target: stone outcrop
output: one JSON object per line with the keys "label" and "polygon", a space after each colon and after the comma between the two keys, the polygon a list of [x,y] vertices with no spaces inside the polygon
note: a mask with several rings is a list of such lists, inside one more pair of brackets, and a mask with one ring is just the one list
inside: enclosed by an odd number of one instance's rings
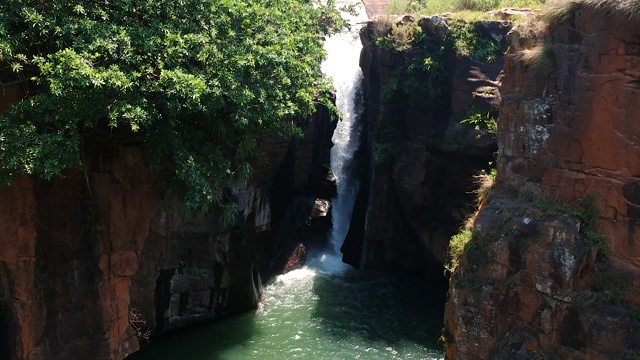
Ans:
{"label": "stone outcrop", "polygon": [[[640,352],[640,235],[638,231],[638,201],[640,134],[637,116],[640,110],[640,52],[638,24],[604,6],[596,9],[583,5],[572,9],[565,24],[554,23],[543,29],[531,24],[515,28],[510,35],[511,46],[505,64],[499,125],[498,188],[499,193],[480,212],[475,223],[475,244],[468,248],[451,279],[446,313],[447,357],[451,359],[523,359],[540,358],[585,359],[634,359]],[[588,229],[572,214],[588,193],[594,193],[599,216],[596,229]],[[559,213],[547,212],[545,198],[555,198],[568,204]],[[595,246],[594,233],[604,235],[610,247],[607,253]],[[533,196],[520,196],[524,189],[533,189]]]}
{"label": "stone outcrop", "polygon": [[596,261],[597,248],[589,243],[580,231],[580,221],[577,217],[559,213],[547,214],[548,210],[537,206],[532,202],[504,195],[493,198],[480,212],[475,222],[474,238],[452,276],[445,317],[448,359],[541,359],[551,355],[574,359],[603,359],[624,358],[625,349],[633,345],[630,340],[637,336],[640,329],[627,312],[602,302],[603,288],[597,293],[592,273],[603,266]]}
{"label": "stone outcrop", "polygon": [[[178,215],[177,205],[160,189],[158,176],[146,169],[147,162],[139,140],[129,135],[108,143],[98,138],[86,140],[84,168],[68,170],[51,181],[24,176],[9,186],[0,188],[0,353],[3,359],[122,359],[139,348],[138,337],[178,329],[255,306],[261,290],[262,281],[274,271],[272,255],[279,243],[279,222],[295,197],[312,198],[307,217],[311,215],[315,196],[330,196],[335,186],[327,169],[331,139],[335,123],[330,121],[325,110],[321,108],[315,118],[301,121],[305,137],[294,142],[267,140],[260,145],[265,155],[254,164],[255,170],[251,180],[233,187],[231,197],[239,206],[239,220],[231,227],[223,228],[219,225],[217,209],[200,218],[184,218]],[[18,89],[2,99],[1,108],[5,109],[23,95]],[[290,184],[290,190],[284,194],[272,193],[273,184],[280,181]],[[297,243],[282,247],[295,250]],[[282,254],[285,264],[290,254]]]}
{"label": "stone outcrop", "polygon": [[[457,56],[451,42],[441,56],[437,71],[443,80],[435,85],[440,87],[435,96],[429,95],[431,83],[428,75],[397,75],[427,52],[442,47],[448,29],[445,18],[420,19],[419,24],[427,40],[407,51],[398,51],[376,45],[375,36],[376,23],[370,22],[361,32],[363,47],[360,62],[364,75],[364,87],[366,107],[366,138],[363,144],[369,154],[368,165],[355,209],[350,231],[343,247],[344,259],[355,266],[366,267],[392,267],[414,270],[423,269],[431,264],[440,272],[445,261],[449,239],[458,229],[472,209],[474,184],[471,176],[488,167],[497,148],[494,135],[461,123],[472,111],[487,113],[495,112],[500,102],[499,85],[501,80],[502,58],[488,62],[468,56]],[[508,29],[508,23],[488,22],[477,24],[479,33],[503,41]],[[400,88],[413,80],[418,84],[412,92],[388,96],[394,87]],[[413,25],[410,18],[405,18],[406,26]]]}

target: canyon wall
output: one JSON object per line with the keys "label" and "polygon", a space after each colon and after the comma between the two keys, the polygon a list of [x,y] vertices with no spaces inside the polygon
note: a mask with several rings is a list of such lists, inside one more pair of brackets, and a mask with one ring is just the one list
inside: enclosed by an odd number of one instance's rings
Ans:
{"label": "canyon wall", "polygon": [[[501,91],[502,99],[498,129],[499,150],[497,187],[492,198],[476,217],[473,237],[451,278],[445,319],[448,359],[635,359],[640,352],[640,255],[638,183],[640,179],[640,129],[638,119],[640,109],[640,25],[631,17],[635,12],[616,12],[614,2],[595,8],[579,3],[567,12],[566,22],[522,24],[511,32]],[[590,211],[597,219],[590,224],[584,221]]]}
{"label": "canyon wall", "polygon": [[129,321],[130,276],[136,272],[138,259],[148,233],[151,218],[161,198],[153,175],[145,170],[143,155],[138,146],[122,144],[97,144],[88,146],[87,153],[92,160],[86,171],[68,170],[51,182],[23,176],[10,186],[0,189],[1,249],[0,258],[3,318],[2,327],[4,354],[10,359],[121,358],[137,348],[138,343]]}
{"label": "canyon wall", "polygon": [[[421,271],[429,268],[441,273],[450,239],[473,209],[473,175],[489,167],[497,147],[494,133],[460,122],[474,113],[490,114],[497,111],[500,101],[499,87],[503,62],[501,55],[489,62],[469,55],[457,55],[452,43],[446,41],[448,29],[447,18],[434,17],[414,23],[412,18],[397,19],[399,26],[420,26],[425,39],[406,50],[385,47],[376,41],[376,22],[369,22],[360,33],[363,46],[360,62],[364,75],[367,137],[363,143],[368,159],[349,234],[342,249],[345,261],[360,267],[396,268]],[[493,39],[497,45],[502,43],[509,28],[507,22],[488,22],[476,25],[480,36]],[[436,57],[438,77],[425,70],[412,73],[411,67],[431,56]]]}
{"label": "canyon wall", "polygon": [[[0,353],[4,359],[122,359],[139,348],[139,336],[178,329],[234,312],[250,309],[256,305],[263,279],[285,267],[288,249],[295,249],[297,242],[291,243],[290,231],[305,231],[306,222],[298,227],[279,229],[293,203],[305,202],[306,219],[310,216],[316,196],[330,196],[333,187],[327,166],[335,122],[331,122],[325,109],[320,109],[315,118],[301,121],[306,137],[292,142],[267,140],[260,146],[266,155],[254,163],[255,171],[250,182],[233,186],[231,197],[239,206],[239,220],[230,227],[220,228],[218,210],[197,218],[180,217],[177,202],[164,192],[156,175],[148,170],[146,158],[139,139],[129,136],[111,138],[109,142],[97,137],[86,141],[84,168],[67,171],[50,181],[23,176],[10,186],[0,188]],[[22,96],[19,88],[7,92],[1,103],[4,110]],[[281,182],[291,185],[286,193],[272,193],[272,184]]]}
{"label": "canyon wall", "polygon": [[262,282],[273,275],[282,273],[290,256],[304,239],[304,245],[310,249],[315,245],[313,233],[322,233],[332,225],[330,221],[314,228],[317,222],[310,221],[317,197],[328,199],[335,194],[335,186],[328,169],[332,133],[337,123],[330,121],[327,109],[321,107],[314,118],[300,122],[306,136],[291,143],[269,140],[260,148],[265,155],[255,166],[254,174],[248,184],[233,188],[233,196],[240,209],[239,221],[230,229],[220,227],[216,212],[203,217],[186,219],[179,216],[164,203],[157,209],[151,221],[149,234],[140,255],[140,270],[132,276],[131,309],[139,314],[139,330],[151,329],[154,334],[175,330],[256,307],[261,291]]}

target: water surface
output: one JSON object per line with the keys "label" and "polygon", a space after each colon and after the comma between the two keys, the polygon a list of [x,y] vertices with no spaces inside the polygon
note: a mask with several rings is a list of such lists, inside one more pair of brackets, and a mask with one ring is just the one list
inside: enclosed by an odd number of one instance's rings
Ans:
{"label": "water surface", "polygon": [[431,286],[422,279],[414,276],[364,271],[348,270],[336,273],[319,263],[280,276],[271,284],[266,287],[258,310],[155,340],[151,344],[129,358],[134,360],[167,359],[201,360],[288,359],[444,359],[442,345],[437,343],[442,326],[444,297],[444,290],[440,289],[431,295],[427,289]]}

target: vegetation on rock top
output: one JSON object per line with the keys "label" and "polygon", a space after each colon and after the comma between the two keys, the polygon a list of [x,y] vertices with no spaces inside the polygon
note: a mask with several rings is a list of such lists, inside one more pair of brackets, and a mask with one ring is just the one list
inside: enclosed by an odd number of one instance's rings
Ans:
{"label": "vegetation on rock top", "polygon": [[387,9],[387,14],[403,14],[410,13],[418,15],[429,15],[445,13],[457,13],[467,18],[482,18],[487,16],[480,13],[507,7],[525,7],[538,9],[544,5],[547,0],[391,0],[389,7]]}
{"label": "vegetation on rock top", "polygon": [[84,140],[89,135],[110,139],[116,130],[137,133],[148,151],[152,169],[159,172],[171,187],[184,190],[186,207],[204,209],[211,204],[220,203],[226,186],[235,179],[246,179],[252,171],[249,160],[257,154],[259,139],[265,136],[290,136],[300,133],[292,119],[313,113],[318,102],[331,106],[328,96],[329,84],[319,67],[325,56],[321,36],[345,26],[332,0],[317,2],[306,0],[168,0],[74,1],[5,0],[0,3],[0,80],[5,88],[10,84],[22,86],[29,96],[0,115],[0,181],[5,184],[26,173],[50,179],[64,169],[81,165]]}

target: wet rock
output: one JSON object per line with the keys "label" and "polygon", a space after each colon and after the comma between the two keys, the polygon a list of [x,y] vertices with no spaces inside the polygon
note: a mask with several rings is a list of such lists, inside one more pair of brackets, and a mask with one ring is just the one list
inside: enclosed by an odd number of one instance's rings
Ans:
{"label": "wet rock", "polygon": [[303,244],[299,244],[291,255],[284,269],[283,274],[293,270],[301,268],[305,264],[307,255],[306,249]]}

